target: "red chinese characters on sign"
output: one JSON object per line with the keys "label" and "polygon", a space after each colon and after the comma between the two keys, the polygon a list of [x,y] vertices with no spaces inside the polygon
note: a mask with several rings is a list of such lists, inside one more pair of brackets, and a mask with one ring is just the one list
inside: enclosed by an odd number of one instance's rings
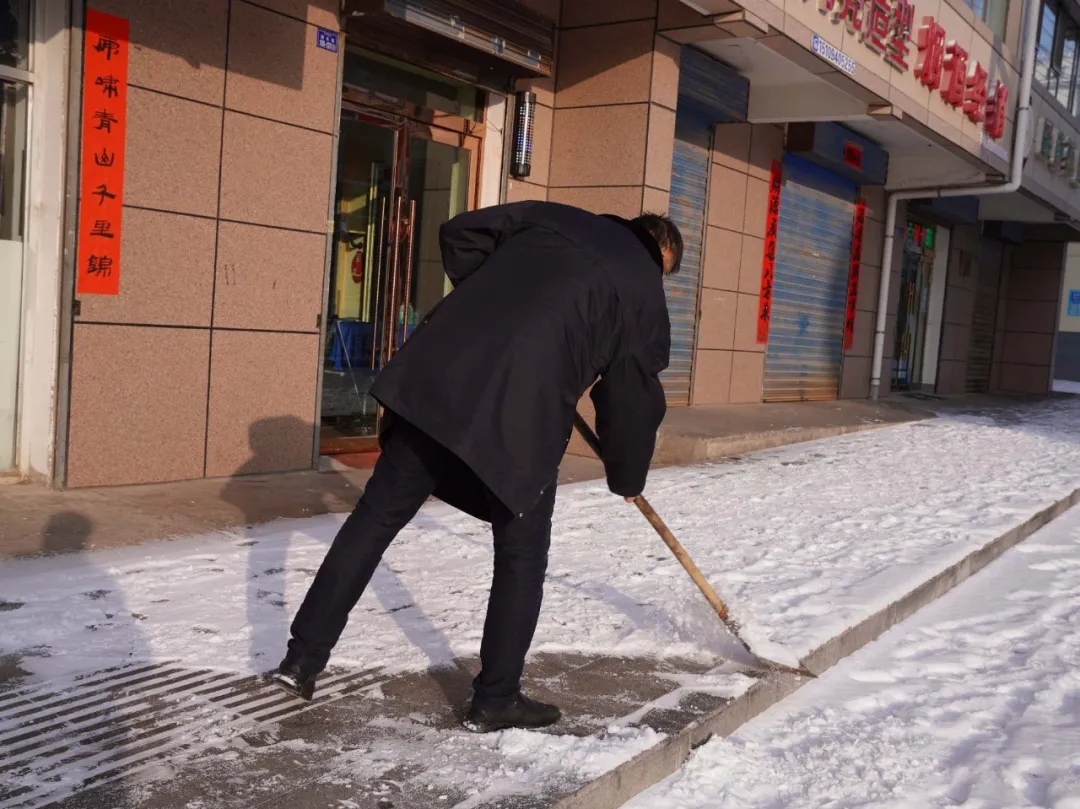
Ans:
{"label": "red chinese characters on sign", "polygon": [[997,79],[994,90],[987,100],[985,118],[985,131],[988,137],[995,140],[1000,139],[1004,133],[1007,109],[1008,87]]}
{"label": "red chinese characters on sign", "polygon": [[968,53],[955,42],[951,40],[945,47],[944,70],[946,75],[944,84],[941,88],[940,93],[945,103],[953,107],[960,107],[964,101],[968,69]]}
{"label": "red chinese characters on sign", "polygon": [[849,268],[849,272],[844,329],[843,350],[849,350],[853,344],[857,306],[858,288],[861,263],[866,206],[865,199],[859,198],[856,204],[854,218]]}
{"label": "red chinese characters on sign", "polygon": [[78,294],[118,295],[119,291],[128,73],[129,45],[129,22],[125,19],[102,13],[91,8],[86,11],[86,39],[82,121],[81,188],[79,207],[77,274],[76,290]]}
{"label": "red chinese characters on sign", "polygon": [[944,61],[945,49],[945,30],[931,17],[924,17],[917,34],[917,46],[918,54],[915,67],[914,74],[920,83],[932,90],[940,87]]}
{"label": "red chinese characters on sign", "polygon": [[760,344],[767,343],[772,309],[773,291],[780,205],[783,171],[781,162],[773,160],[771,166],[770,182],[763,257],[756,342]]}
{"label": "red chinese characters on sign", "polygon": [[890,20],[890,32],[885,57],[886,62],[896,69],[902,72],[908,70],[909,46],[914,15],[914,7],[906,0],[893,0],[892,14]]}
{"label": "red chinese characters on sign", "polygon": [[886,0],[868,0],[868,6],[865,19],[865,23],[862,34],[864,43],[876,53],[884,53],[887,49],[892,23],[891,17],[892,13]]}
{"label": "red chinese characters on sign", "polygon": [[977,61],[970,67],[966,78],[963,105],[963,111],[973,123],[982,123],[985,118],[985,110],[987,99],[987,92],[988,76],[987,71]]}

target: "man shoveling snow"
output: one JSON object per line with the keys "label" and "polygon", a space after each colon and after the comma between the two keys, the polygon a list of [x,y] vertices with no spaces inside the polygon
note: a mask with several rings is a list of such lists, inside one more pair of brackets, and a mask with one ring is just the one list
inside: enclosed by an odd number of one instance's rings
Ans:
{"label": "man shoveling snow", "polygon": [[382,453],[361,499],[338,533],[293,622],[287,654],[273,678],[305,699],[313,697],[315,682],[387,547],[432,494],[493,526],[494,573],[481,648],[482,670],[475,680],[466,726],[481,733],[512,727],[543,727],[559,721],[559,708],[531,700],[520,692],[521,675],[539,615],[550,539],[558,467],[568,443],[577,401],[590,386],[609,489],[629,499],[642,493],[666,404],[658,376],[668,363],[670,333],[662,277],[679,269],[683,240],[672,221],[650,214],[629,221],[552,203],[523,202],[466,213],[443,225],[439,236],[445,270],[455,288],[418,329],[377,378],[371,392],[387,411],[380,440]]}

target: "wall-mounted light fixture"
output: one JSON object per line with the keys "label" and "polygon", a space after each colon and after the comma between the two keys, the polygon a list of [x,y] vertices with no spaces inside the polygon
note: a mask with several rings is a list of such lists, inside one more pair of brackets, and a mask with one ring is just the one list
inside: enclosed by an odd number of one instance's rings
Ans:
{"label": "wall-mounted light fixture", "polygon": [[533,144],[536,102],[536,94],[528,91],[521,91],[516,94],[514,124],[513,143],[510,174],[515,178],[524,178],[530,175]]}

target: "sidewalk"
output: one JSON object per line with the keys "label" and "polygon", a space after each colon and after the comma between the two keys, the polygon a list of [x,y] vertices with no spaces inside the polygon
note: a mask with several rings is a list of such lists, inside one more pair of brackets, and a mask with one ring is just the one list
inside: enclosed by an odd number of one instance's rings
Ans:
{"label": "sidewalk", "polygon": [[[137,544],[147,540],[230,530],[277,520],[346,512],[352,508],[371,472],[332,464],[334,471],[260,475],[237,478],[58,492],[35,485],[0,485],[0,559],[30,554],[90,548],[99,549]],[[885,402],[852,401],[787,405],[746,405],[671,409],[658,441],[656,466],[681,465],[932,416],[925,403],[903,397]],[[560,482],[564,484],[601,478],[603,469],[587,449],[575,440],[561,468]],[[89,536],[82,536],[79,525],[72,527],[57,514],[78,514],[90,524]]]}
{"label": "sidewalk", "polygon": [[[547,593],[528,674],[531,689],[565,704],[568,719],[551,733],[514,732],[478,738],[459,729],[453,719],[475,667],[490,567],[490,543],[483,525],[434,502],[392,547],[344,636],[316,701],[308,707],[260,683],[253,675],[276,664],[291,616],[342,517],[322,516],[152,545],[5,562],[0,580],[0,809],[139,807],[362,807],[615,807],[679,767],[692,746],[713,734],[725,735],[802,684],[794,678],[757,679],[737,669],[738,649],[641,516],[596,481],[565,487],[557,507]],[[813,671],[825,670],[970,575],[1080,498],[1080,398],[1030,404],[1019,401],[693,467],[658,470],[647,494],[762,650],[804,660]]]}

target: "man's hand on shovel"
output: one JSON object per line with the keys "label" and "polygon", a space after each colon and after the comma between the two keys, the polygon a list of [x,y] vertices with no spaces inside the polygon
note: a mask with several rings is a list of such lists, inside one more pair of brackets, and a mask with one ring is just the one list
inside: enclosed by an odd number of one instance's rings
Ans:
{"label": "man's hand on shovel", "polygon": [[[648,502],[642,494],[635,497],[624,497],[627,503],[636,505],[643,515],[676,557],[715,612],[744,650],[766,670],[784,672],[812,678],[817,676],[802,666],[797,668],[766,659],[754,652],[742,637],[740,624],[729,612],[727,607],[701,573],[688,553]],[[602,459],[601,447],[597,435],[579,413],[575,413],[574,426],[598,458]]]}

